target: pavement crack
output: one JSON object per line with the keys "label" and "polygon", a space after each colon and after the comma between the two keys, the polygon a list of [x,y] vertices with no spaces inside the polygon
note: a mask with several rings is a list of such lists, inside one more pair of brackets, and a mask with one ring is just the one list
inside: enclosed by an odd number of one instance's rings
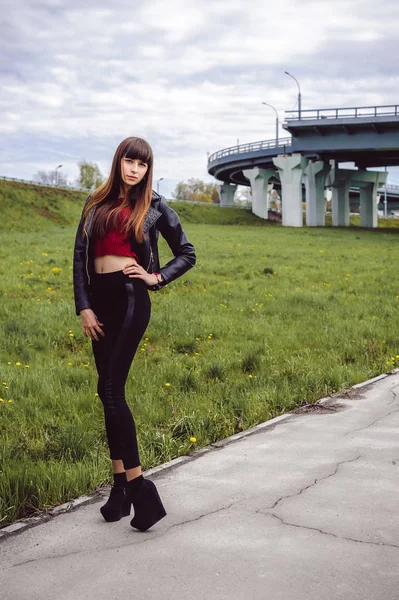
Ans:
{"label": "pavement crack", "polygon": [[254,512],[262,512],[266,510],[271,510],[277,506],[283,500],[297,496],[301,494],[308,489],[312,487],[321,481],[329,478],[335,475],[341,465],[346,463],[353,462],[362,457],[360,455],[355,458],[339,462],[336,466],[333,472],[323,477],[317,478],[314,481],[314,482],[300,489],[300,491],[288,495],[282,496],[276,500],[272,506],[264,508],[259,509]]}
{"label": "pavement crack", "polygon": [[397,386],[398,388],[398,384],[396,384],[396,385],[389,389],[389,390],[392,394],[393,395],[393,399],[387,404],[390,405],[391,405],[393,402],[394,404],[397,397],[397,394],[393,391]]}
{"label": "pavement crack", "polygon": [[202,514],[197,517],[192,519],[188,519],[182,522],[176,523],[167,529],[167,531],[169,531],[174,528],[180,526],[197,521],[203,518],[217,513],[230,508],[230,507],[243,501],[242,497],[241,499],[231,502],[229,505],[223,506],[215,510]]}
{"label": "pavement crack", "polygon": [[279,516],[273,513],[264,513],[268,514],[277,519],[284,525],[289,526],[310,530],[316,531],[324,535],[326,535],[340,539],[369,545],[389,547],[395,548],[399,548],[399,545],[386,542],[375,542],[357,539],[345,536],[336,535],[336,534],[314,527],[302,525],[285,521]]}
{"label": "pavement crack", "polygon": [[[399,405],[395,403],[396,408],[395,409],[390,411],[384,415],[377,418],[373,421],[367,425],[347,432],[342,436],[345,437],[359,431],[361,431],[371,427],[377,422],[386,418],[392,414],[399,411]],[[394,400],[389,403],[389,404],[393,404]]]}

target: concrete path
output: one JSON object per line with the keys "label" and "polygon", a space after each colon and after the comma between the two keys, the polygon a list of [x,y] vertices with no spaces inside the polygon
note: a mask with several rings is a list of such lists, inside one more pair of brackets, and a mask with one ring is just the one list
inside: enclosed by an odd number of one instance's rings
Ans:
{"label": "concrete path", "polygon": [[6,537],[0,545],[0,597],[5,600],[156,600],[253,600],[399,600],[399,373],[395,372],[363,386],[356,386],[315,407],[258,426],[241,437],[234,436],[195,456],[146,474],[155,481],[168,513],[166,517],[147,532],[141,533],[130,527],[128,517],[116,523],[105,523],[99,512],[99,501],[58,516],[18,534]]}

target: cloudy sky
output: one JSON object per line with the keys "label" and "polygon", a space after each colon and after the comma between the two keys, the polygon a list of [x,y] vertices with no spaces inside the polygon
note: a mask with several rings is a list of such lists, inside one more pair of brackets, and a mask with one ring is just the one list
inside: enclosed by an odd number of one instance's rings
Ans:
{"label": "cloudy sky", "polygon": [[[0,111],[0,175],[30,179],[39,170],[50,170],[62,163],[62,171],[72,183],[78,174],[77,162],[82,159],[97,162],[106,176],[116,147],[126,136],[137,135],[149,140],[155,155],[155,178],[163,177],[160,190],[168,196],[178,182],[195,176],[212,182],[207,172],[207,154],[234,144],[273,138],[275,130],[275,113],[261,101],[275,105],[283,122],[286,111],[297,109],[297,88],[294,80],[283,73],[287,69],[301,82],[302,109],[390,104],[399,103],[397,54],[399,19],[399,3],[389,0],[283,0],[279,2],[267,0],[147,0],[140,2],[121,0],[104,1],[50,0],[3,0],[0,41],[0,74],[1,80]],[[391,171],[390,182],[399,184],[399,172]]]}

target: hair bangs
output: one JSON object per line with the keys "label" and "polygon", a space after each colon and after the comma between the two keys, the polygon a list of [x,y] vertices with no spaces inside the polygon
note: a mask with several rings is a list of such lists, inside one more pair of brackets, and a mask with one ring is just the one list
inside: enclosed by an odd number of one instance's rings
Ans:
{"label": "hair bangs", "polygon": [[149,165],[152,163],[152,152],[151,148],[147,142],[141,138],[133,138],[128,144],[123,156],[130,159],[136,159],[144,162]]}

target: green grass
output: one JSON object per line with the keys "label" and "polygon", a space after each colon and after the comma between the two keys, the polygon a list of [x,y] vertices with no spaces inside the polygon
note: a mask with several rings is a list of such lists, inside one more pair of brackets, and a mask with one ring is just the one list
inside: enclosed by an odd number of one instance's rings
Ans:
{"label": "green grass", "polygon": [[[212,212],[202,214],[199,223],[185,221],[185,230],[197,249],[198,266],[160,292],[151,293],[152,319],[132,365],[126,387],[126,395],[136,421],[142,467],[146,469],[230,435],[296,407],[399,366],[399,331],[397,320],[399,303],[398,232],[336,228],[287,228],[265,223],[240,210],[199,206]],[[36,220],[28,219],[21,233],[18,195],[0,238],[0,282],[0,417],[0,521],[2,525],[92,490],[110,479],[110,464],[104,429],[102,404],[95,395],[97,379],[90,341],[83,335],[74,310],[72,280],[72,247],[84,196],[65,198],[59,212],[62,223],[44,217],[38,232]],[[203,223],[201,219],[217,220],[224,211],[252,219],[253,224],[227,225]],[[162,263],[171,256],[165,241],[160,241]],[[196,206],[190,206],[190,218],[194,219]],[[0,192],[0,202],[12,196]]]}

